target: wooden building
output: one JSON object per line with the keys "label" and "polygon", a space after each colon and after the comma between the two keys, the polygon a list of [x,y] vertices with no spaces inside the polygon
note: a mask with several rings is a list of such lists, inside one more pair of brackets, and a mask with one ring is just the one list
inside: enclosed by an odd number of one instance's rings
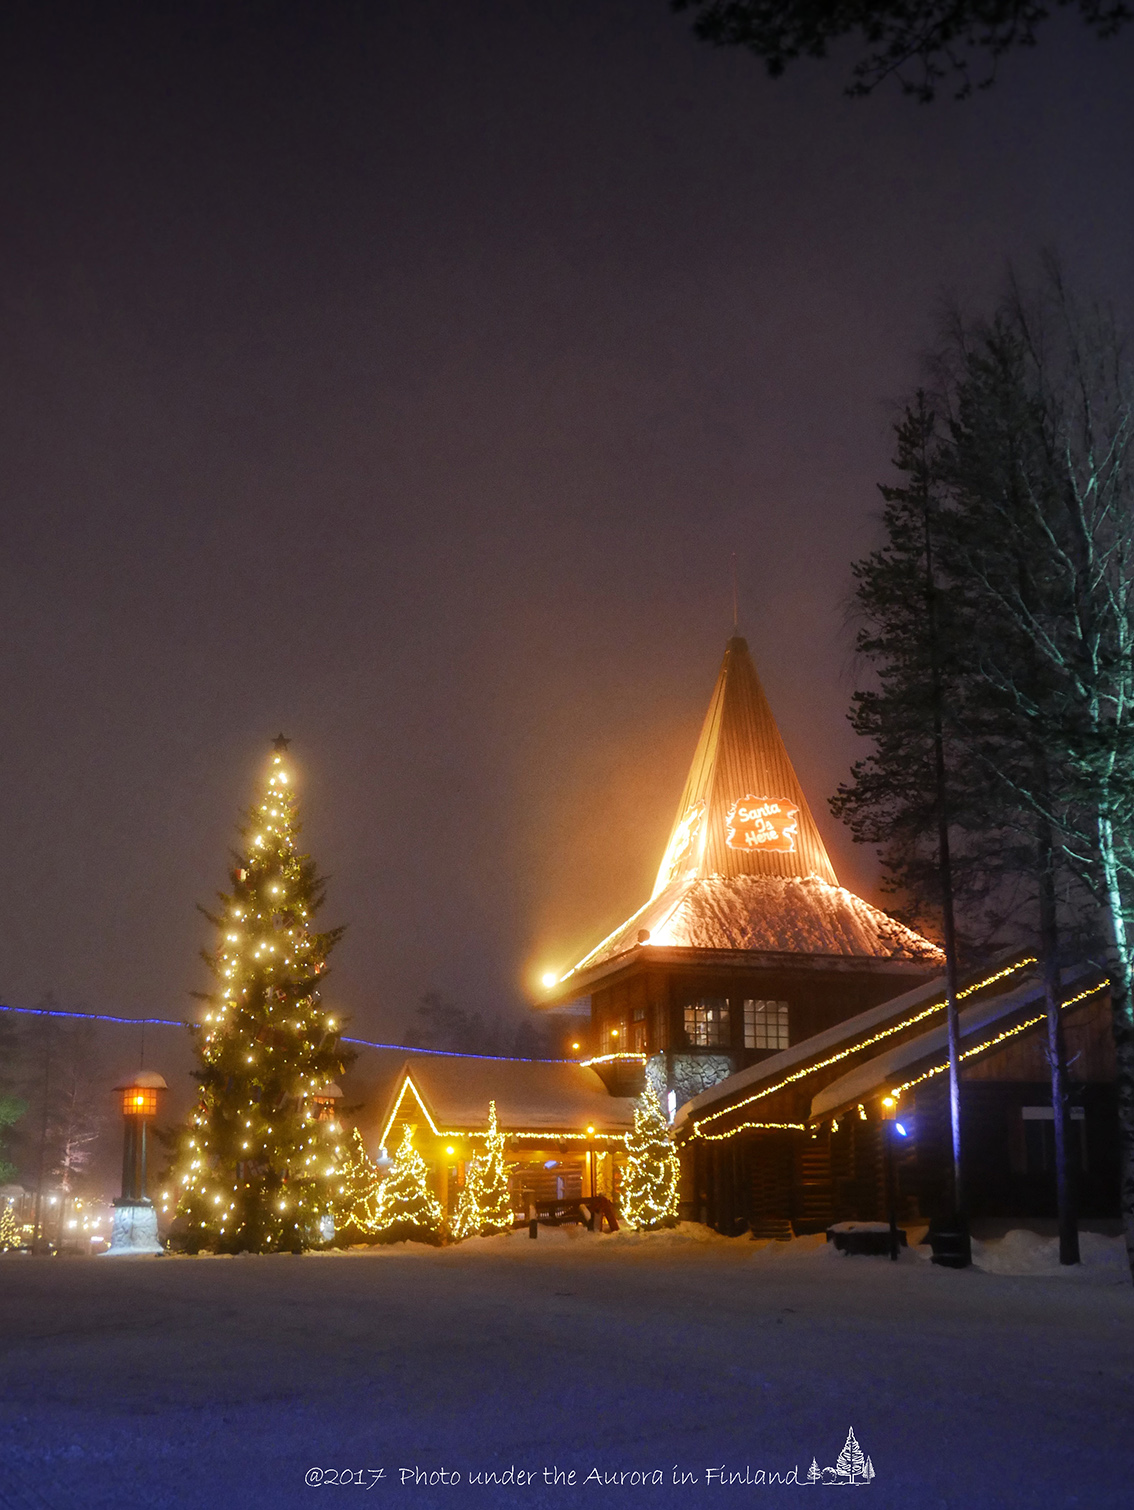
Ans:
{"label": "wooden building", "polygon": [[837,884],[837,878],[743,639],[735,636],[727,647],[651,897],[631,917],[556,981],[540,998],[544,1005],[590,999],[589,1060],[617,1091],[632,1091],[646,1072],[672,1111],[706,1088],[899,994],[939,972],[942,957],[936,946]]}
{"label": "wooden building", "polygon": [[499,1128],[504,1134],[515,1211],[523,1213],[528,1192],[543,1205],[601,1194],[617,1200],[624,1154],[623,1137],[633,1126],[633,1100],[612,1095],[596,1071],[579,1063],[523,1060],[405,1050],[385,1050],[366,1057],[372,1075],[377,1070],[359,1127],[368,1150],[396,1152],[405,1123],[413,1126],[415,1146],[429,1168],[434,1193],[445,1211],[454,1212],[469,1160],[484,1147],[491,1101],[495,1101]]}
{"label": "wooden building", "polygon": [[[949,1210],[951,1163],[944,983],[939,979],[719,1083],[680,1109],[676,1129],[682,1156],[684,1213],[724,1232],[781,1238],[822,1230],[837,1220],[881,1220],[887,1215],[886,1139],[895,1159],[899,1219],[912,1223]],[[971,1217],[1032,1219],[1054,1216],[1053,1116],[1044,1046],[1046,1028],[1043,989],[1031,959],[1021,956],[966,982],[961,1015],[963,1152]],[[1094,1221],[1118,1216],[1118,1140],[1114,1053],[1106,984],[1084,969],[1065,979],[1065,1028],[1072,1087],[1071,1124],[1080,1216]],[[884,1121],[881,1102],[888,1095],[899,1102],[895,1123]]]}

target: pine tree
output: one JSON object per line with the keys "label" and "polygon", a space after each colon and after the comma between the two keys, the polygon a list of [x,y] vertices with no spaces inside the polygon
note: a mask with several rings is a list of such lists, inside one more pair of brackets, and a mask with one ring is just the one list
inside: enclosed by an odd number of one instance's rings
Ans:
{"label": "pine tree", "polygon": [[429,1190],[427,1165],[414,1146],[412,1126],[405,1124],[401,1143],[392,1168],[384,1184],[375,1229],[380,1240],[386,1242],[408,1240],[438,1242],[444,1223],[444,1214],[440,1205]]}
{"label": "pine tree", "polygon": [[813,1457],[811,1466],[806,1476],[809,1483],[816,1483],[820,1481],[822,1474],[816,1459]]}
{"label": "pine tree", "polygon": [[628,1159],[622,1186],[622,1210],[628,1222],[637,1228],[650,1230],[675,1221],[678,1210],[679,1161],[673,1145],[666,1117],[653,1085],[648,1081],[634,1110],[634,1131],[624,1136]]}
{"label": "pine tree", "polygon": [[864,1456],[852,1430],[849,1428],[847,1440],[836,1462],[836,1471],[853,1481],[862,1475],[865,1465]]}
{"label": "pine tree", "polygon": [[367,1152],[360,1133],[356,1126],[347,1146],[334,1208],[336,1227],[340,1232],[354,1230],[364,1235],[376,1232],[380,1212],[383,1183],[376,1166]]}
{"label": "pine tree", "polygon": [[10,1201],[4,1201],[0,1210],[0,1252],[20,1246],[20,1234],[14,1218],[14,1204]]}
{"label": "pine tree", "polygon": [[504,1160],[505,1139],[498,1126],[495,1100],[489,1103],[489,1123],[484,1152],[470,1161],[453,1226],[454,1235],[459,1239],[512,1229],[514,1219],[508,1178],[509,1169]]}
{"label": "pine tree", "polygon": [[319,1240],[321,1220],[332,1210],[343,1151],[339,1126],[318,1103],[319,1094],[351,1057],[342,1050],[335,1022],[321,1003],[319,989],[329,954],[344,930],[316,933],[312,923],[325,898],[313,861],[295,847],[300,827],[285,754],[288,741],[278,737],[261,797],[247,813],[231,875],[232,893],[219,895],[220,911],[205,914],[219,931],[217,945],[203,955],[217,983],[195,1030],[200,1100],[178,1142],[173,1167],[186,1246],[224,1251],[297,1251]]}
{"label": "pine tree", "polygon": [[868,1455],[865,1460],[865,1465],[863,1471],[863,1476],[864,1482],[869,1483],[876,1477],[870,1456]]}

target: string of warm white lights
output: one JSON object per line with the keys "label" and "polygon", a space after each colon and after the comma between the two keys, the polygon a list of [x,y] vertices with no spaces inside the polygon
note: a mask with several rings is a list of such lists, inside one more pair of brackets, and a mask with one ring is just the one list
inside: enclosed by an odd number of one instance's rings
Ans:
{"label": "string of warm white lights", "polygon": [[[1045,1021],[1046,1012],[1030,1017],[962,1052],[959,1059],[967,1061]],[[724,1132],[715,1134],[701,1133],[696,1135],[703,1141],[725,1141],[746,1130],[775,1129],[807,1131],[808,1123],[790,1123],[745,1122]],[[949,1066],[947,1059],[923,1073],[887,1091],[888,1095],[898,1099],[909,1089],[947,1071]],[[1069,998],[1061,1004],[1061,1010],[1066,1010],[1108,988],[1108,982],[1104,981]],[[865,1108],[859,1104],[858,1112],[861,1119],[866,1120]],[[833,1119],[832,1130],[837,1130],[837,1120]]]}
{"label": "string of warm white lights", "polygon": [[[407,1093],[411,1093],[433,1136],[440,1139],[485,1140],[489,1135],[485,1129],[470,1128],[460,1129],[442,1129],[438,1127],[411,1075],[407,1074],[380,1136],[380,1145],[388,1146],[390,1131],[398,1120]],[[540,1140],[552,1143],[575,1141],[588,1143],[621,1142],[625,1134],[619,1132],[603,1132],[589,1126],[585,1131],[572,1132],[555,1128],[533,1129],[509,1129],[505,1135],[509,1141],[521,1140],[525,1141]]]}
{"label": "string of warm white lights", "polygon": [[709,1142],[724,1141],[733,1137],[739,1133],[748,1130],[772,1130],[807,1131],[807,1124],[799,1122],[779,1122],[747,1121],[734,1128],[722,1133],[709,1134],[703,1133],[699,1135],[701,1141]]}
{"label": "string of warm white lights", "polygon": [[[715,1121],[733,1115],[744,1108],[853,1055],[911,1027],[945,1009],[946,1003],[942,997],[915,1013],[823,1059],[810,1063],[746,1098],[694,1121],[687,1137],[692,1138],[707,1136],[700,1129]],[[957,993],[957,1000],[963,1000],[1036,962],[1035,956],[1027,956],[967,987]]]}
{"label": "string of warm white lights", "polygon": [[[968,1060],[1046,1020],[1046,1011],[998,1033],[993,1037],[962,1052],[959,1057],[963,1061]],[[899,1097],[909,1089],[948,1070],[950,1063],[946,1060],[922,1074],[890,1090],[890,1096]],[[1061,1003],[1061,1011],[1065,1011],[1090,997],[1108,989],[1109,982],[1104,981],[1083,991]]]}

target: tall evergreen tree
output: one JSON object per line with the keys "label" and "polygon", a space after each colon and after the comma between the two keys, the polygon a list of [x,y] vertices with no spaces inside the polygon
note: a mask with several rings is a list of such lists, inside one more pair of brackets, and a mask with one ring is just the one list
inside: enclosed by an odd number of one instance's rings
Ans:
{"label": "tall evergreen tree", "polygon": [[[981,667],[1020,723],[1042,733],[1045,761],[1015,779],[1016,796],[1034,813],[1042,832],[1094,897],[1105,938],[1118,1068],[1119,1121],[1123,1155],[1122,1200],[1130,1262],[1134,1272],[1134,955],[1130,933],[1134,886],[1134,370],[1126,335],[1106,311],[1082,311],[1068,293],[1057,268],[1051,265],[1038,298],[1011,288],[989,326],[970,331],[961,351],[961,392],[974,400],[957,415],[958,556],[987,609]],[[1016,387],[1032,416],[1021,447],[1018,424],[1010,439],[987,435],[985,369],[1005,353],[1013,360]],[[1066,1098],[1052,1088],[1058,1135],[1066,1143]]]}
{"label": "tall evergreen tree", "polygon": [[[943,687],[942,714],[950,828],[976,836],[974,871],[1001,897],[1008,882],[1032,910],[1045,990],[1057,1151],[1061,1259],[1077,1261],[1068,1128],[1068,1087],[1061,1023],[1063,936],[1080,925],[1081,898],[1093,896],[1095,925],[1106,937],[1116,1045],[1127,1242],[1134,1270],[1134,955],[1130,932],[1134,885],[1134,374],[1121,334],[1108,316],[1080,314],[1051,267],[1042,296],[1027,302],[1014,286],[988,321],[957,321],[942,356],[938,415],[919,398],[917,433],[898,456],[917,486],[887,492],[888,506],[930,498]],[[902,819],[919,826],[917,755],[902,768],[900,690],[916,660],[901,644],[901,613],[925,609],[910,572],[903,583],[883,551],[859,568],[859,596],[869,624],[859,643],[878,668],[881,692],[856,699],[855,726],[875,740],[875,753],[835,802],[861,838],[884,843],[889,819],[893,877],[917,891],[919,875],[902,850]],[[899,558],[913,537],[907,520],[886,518]],[[872,635],[872,609],[885,633]]]}
{"label": "tall evergreen tree", "polygon": [[[1051,492],[1048,422],[1024,340],[1003,308],[991,321],[955,332],[949,398],[952,419],[937,462],[955,505],[950,515],[952,570],[978,605],[979,632],[967,636],[971,691],[966,712],[971,755],[1002,815],[1015,826],[1024,841],[1016,850],[1016,864],[1034,904],[1034,926],[1045,991],[1055,1137],[1055,1162],[1061,1262],[1080,1261],[1068,1128],[1068,1080],[1062,1018],[1061,965],[1064,933],[1075,928],[1075,916],[1059,896],[1068,897],[1070,876],[1062,841],[1071,818],[1074,784],[1061,724],[1064,700],[1059,678],[1028,634],[1002,609],[1005,588],[1030,616],[1053,609],[1050,535],[1039,524],[1032,501]],[[1074,604],[1065,593],[1057,616],[1074,615]]]}
{"label": "tall evergreen tree", "polygon": [[298,851],[299,821],[286,754],[288,741],[278,736],[262,792],[247,814],[231,873],[231,892],[219,894],[219,911],[204,914],[219,932],[215,947],[203,956],[217,984],[203,1000],[204,1019],[194,1027],[201,1098],[180,1138],[173,1171],[188,1245],[226,1251],[297,1251],[319,1240],[320,1219],[332,1211],[343,1152],[341,1131],[318,1104],[319,1093],[346,1065],[337,1025],[319,997],[329,955],[344,930],[316,931],[313,922],[324,901],[323,884],[310,857]]}
{"label": "tall evergreen tree", "polygon": [[989,799],[987,780],[962,749],[960,728],[967,684],[963,648],[973,620],[968,603],[942,572],[940,556],[948,528],[946,501],[939,481],[937,420],[926,394],[920,391],[896,428],[899,486],[883,486],[885,545],[853,567],[861,625],[856,648],[873,670],[877,686],[855,692],[850,719],[857,733],[871,740],[872,752],[854,765],[851,783],[840,787],[831,809],[848,824],[856,840],[878,846],[889,891],[905,904],[898,914],[941,937],[945,950],[954,1211],[963,1222],[966,1207],[963,1177],[958,997],[959,953],[958,911],[967,922],[970,940],[984,930],[1005,873],[1005,837]]}

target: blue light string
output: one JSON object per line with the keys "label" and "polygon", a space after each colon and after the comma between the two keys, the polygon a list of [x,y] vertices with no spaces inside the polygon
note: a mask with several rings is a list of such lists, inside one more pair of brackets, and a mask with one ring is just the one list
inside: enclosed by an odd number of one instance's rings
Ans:
{"label": "blue light string", "polygon": [[[578,1063],[569,1059],[539,1059],[438,1050],[343,1037],[342,1042],[369,1048],[443,1057],[517,1063]],[[68,1018],[140,1026],[157,1025],[187,1028],[191,1025],[183,1021],[152,1018],[134,1018],[104,1014],[40,1008],[20,1008],[0,1003],[0,1010],[28,1015]]]}

